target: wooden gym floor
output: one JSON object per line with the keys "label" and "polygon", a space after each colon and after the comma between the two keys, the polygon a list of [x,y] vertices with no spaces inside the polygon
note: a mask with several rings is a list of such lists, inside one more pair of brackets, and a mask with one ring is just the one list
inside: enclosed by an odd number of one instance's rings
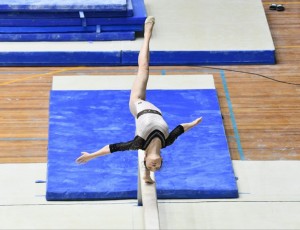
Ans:
{"label": "wooden gym floor", "polygon": [[[300,33],[300,2],[296,1],[282,2],[278,1],[270,2],[263,0],[264,6],[276,49],[277,65],[221,66],[198,67],[192,66],[170,67],[165,66],[159,67],[151,67],[150,74],[154,75],[169,74],[177,75],[184,74],[212,74],[218,91],[228,142],[233,160],[300,160]],[[49,94],[52,83],[52,75],[125,75],[136,74],[137,67],[79,67],[75,68],[61,67],[1,67],[0,72],[0,163],[14,163],[47,162],[47,141]],[[283,4],[286,8],[284,12],[270,11],[268,6],[272,3]],[[269,77],[279,81],[294,83],[299,85],[281,83],[256,75],[240,72],[249,72]],[[227,69],[222,71],[218,69]]]}

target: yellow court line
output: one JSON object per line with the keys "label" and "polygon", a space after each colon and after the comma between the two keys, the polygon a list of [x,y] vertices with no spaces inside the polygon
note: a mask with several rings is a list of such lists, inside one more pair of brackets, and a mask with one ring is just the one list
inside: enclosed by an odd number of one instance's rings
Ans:
{"label": "yellow court line", "polygon": [[300,46],[278,46],[275,48],[300,48]]}
{"label": "yellow court line", "polygon": [[263,2],[263,4],[300,4],[300,2],[287,2],[281,1],[281,3],[267,2]]}
{"label": "yellow court line", "polygon": [[74,70],[76,70],[81,69],[86,67],[72,67],[74,68],[69,68],[61,70],[54,71],[46,73],[40,74],[38,74],[22,78],[9,81],[8,82],[0,83],[0,86],[8,85],[13,83],[22,81],[30,79],[37,77],[48,75],[51,75],[64,72]]}

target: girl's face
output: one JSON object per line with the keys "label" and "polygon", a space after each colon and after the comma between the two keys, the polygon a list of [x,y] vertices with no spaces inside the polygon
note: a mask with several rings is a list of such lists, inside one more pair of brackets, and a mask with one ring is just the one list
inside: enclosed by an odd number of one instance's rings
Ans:
{"label": "girl's face", "polygon": [[144,162],[146,168],[151,171],[154,172],[160,169],[162,165],[162,159],[161,157],[154,159],[150,159],[152,158],[147,157]]}

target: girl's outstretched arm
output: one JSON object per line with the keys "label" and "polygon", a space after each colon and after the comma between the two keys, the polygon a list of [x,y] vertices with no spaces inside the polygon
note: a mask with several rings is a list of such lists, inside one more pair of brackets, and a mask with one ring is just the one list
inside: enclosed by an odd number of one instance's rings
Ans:
{"label": "girl's outstretched arm", "polygon": [[99,150],[93,153],[84,152],[80,153],[82,154],[78,159],[77,157],[76,162],[80,164],[88,162],[88,161],[97,157],[106,155],[110,153],[111,153],[109,146],[110,145],[107,145],[105,146]]}
{"label": "girl's outstretched arm", "polygon": [[198,118],[193,121],[189,123],[184,123],[180,125],[184,128],[184,132],[186,132],[197,125],[202,121],[202,117],[201,117],[199,118]]}

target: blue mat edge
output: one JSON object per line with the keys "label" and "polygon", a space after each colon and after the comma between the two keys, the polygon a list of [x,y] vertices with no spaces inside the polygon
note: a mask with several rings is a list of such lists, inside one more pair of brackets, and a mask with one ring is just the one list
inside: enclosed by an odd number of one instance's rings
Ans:
{"label": "blue mat edge", "polygon": [[[100,193],[94,193],[96,192],[90,193],[91,194],[86,193],[86,197],[82,198],[78,198],[78,197],[77,193],[69,193],[65,196],[62,196],[60,192],[59,194],[56,192],[48,192],[48,190],[47,188],[46,195],[46,200],[49,201],[79,201],[98,200],[118,200],[133,199],[137,199],[137,190],[124,192],[122,193],[122,197],[120,197],[120,192],[114,193],[110,193],[110,195],[108,196],[104,193],[98,192]],[[98,197],[102,197],[101,199]]]}
{"label": "blue mat edge", "polygon": [[[53,52],[0,52],[0,66],[76,66],[80,65],[87,66],[137,66],[137,51],[127,51],[93,52],[73,52],[55,51]],[[151,65],[198,65],[207,65],[211,64],[218,65],[231,65],[236,64],[240,65],[257,64],[276,64],[275,50],[267,50],[263,51],[195,51],[151,51]]]}
{"label": "blue mat edge", "polygon": [[[186,65],[209,64],[275,64],[275,50],[248,50],[234,51],[236,50],[225,51],[219,50],[221,51],[150,51],[151,58],[150,63],[152,65],[175,65],[179,64]],[[122,51],[122,65],[137,65],[138,51]]]}
{"label": "blue mat edge", "polygon": [[18,42],[19,41],[68,41],[66,42],[73,41],[114,41],[135,40],[135,32],[124,31],[122,32],[111,32],[95,33],[97,32],[89,33],[80,33],[82,32],[75,33],[77,32],[71,33],[28,33],[8,34],[0,34],[0,41]]}
{"label": "blue mat edge", "polygon": [[122,32],[127,31],[131,32],[136,31],[143,31],[144,27],[143,25],[111,25],[113,26],[108,25],[104,25],[104,26],[99,25],[98,26],[89,26],[84,27],[80,26],[62,27],[9,27],[1,27],[0,25],[0,35],[3,34],[18,34],[22,33],[26,34],[47,33],[77,33],[96,32],[98,27],[99,26],[100,32],[100,34],[103,32]]}
{"label": "blue mat edge", "polygon": [[[113,66],[115,65],[119,65],[121,61],[121,53],[118,51],[112,51],[110,52],[0,52],[0,66],[76,66],[81,65],[91,66],[103,65],[101,66],[109,65]],[[65,61],[68,60],[68,62]]]}
{"label": "blue mat edge", "polygon": [[[78,197],[77,193],[69,193],[65,196],[61,196],[61,194],[58,196],[56,192],[46,192],[46,200],[49,201],[77,201],[100,200],[120,200],[133,199],[137,199],[137,190],[133,191],[124,192],[121,198],[120,196],[120,192],[116,193],[116,195],[112,195],[110,192],[110,196],[105,196],[106,193],[96,193],[86,194],[86,197],[82,198],[78,198]],[[235,199],[239,197],[238,190],[221,190],[211,191],[208,193],[200,193],[197,191],[191,191],[181,190],[177,192],[179,192],[182,194],[186,194],[185,198],[181,197],[180,200],[187,199],[185,200],[192,199]],[[158,189],[157,194],[157,198],[160,199],[179,199],[179,198],[175,196],[173,197],[169,195],[161,195]],[[222,198],[220,198],[220,193],[222,194]],[[166,193],[169,191],[165,190],[164,192]],[[103,198],[98,198],[101,197]]]}

